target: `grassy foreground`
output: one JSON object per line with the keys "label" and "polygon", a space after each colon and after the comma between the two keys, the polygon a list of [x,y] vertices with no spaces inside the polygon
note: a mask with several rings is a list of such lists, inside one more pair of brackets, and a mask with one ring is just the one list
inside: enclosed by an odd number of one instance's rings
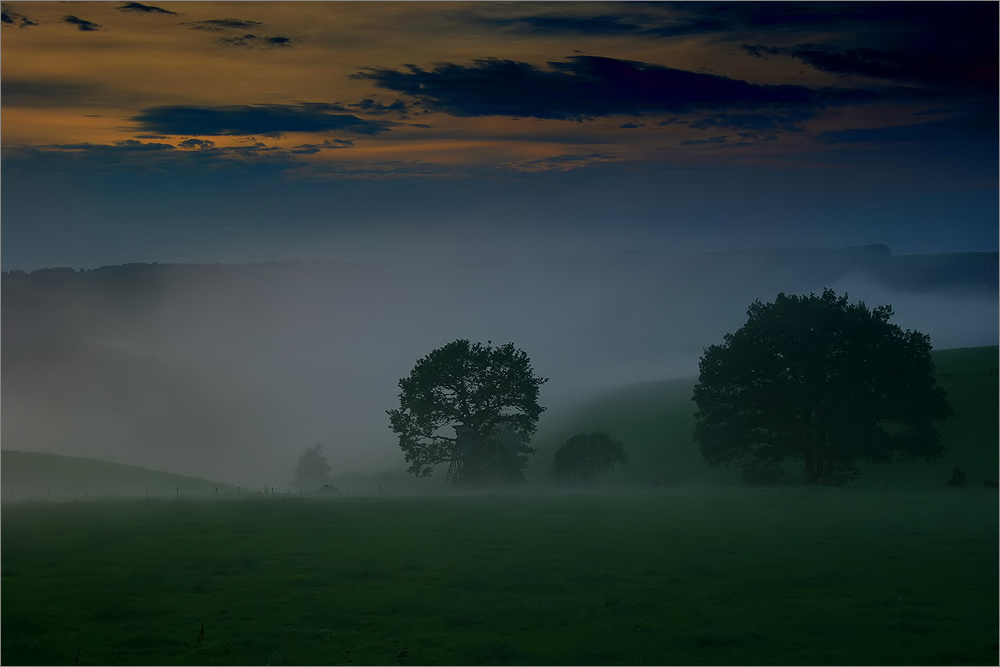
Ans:
{"label": "grassy foreground", "polygon": [[997,494],[980,488],[905,494],[874,489],[779,488],[589,495],[536,495],[169,501],[5,505],[2,509],[2,654],[4,664],[998,664]]}

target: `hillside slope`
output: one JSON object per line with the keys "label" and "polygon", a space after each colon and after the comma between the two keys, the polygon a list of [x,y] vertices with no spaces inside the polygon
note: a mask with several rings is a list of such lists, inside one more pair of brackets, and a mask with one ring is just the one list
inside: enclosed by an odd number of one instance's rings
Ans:
{"label": "hillside slope", "polygon": [[90,459],[24,451],[1,451],[0,456],[0,476],[2,480],[2,499],[15,501],[46,499],[56,500],[137,497],[185,497],[236,493],[236,487],[198,478],[171,474],[150,469]]}
{"label": "hillside slope", "polygon": [[[554,451],[572,434],[599,429],[608,431],[623,440],[631,457],[630,463],[608,475],[608,483],[648,483],[653,479],[684,485],[732,483],[740,481],[740,471],[727,468],[712,468],[702,459],[691,437],[694,426],[692,391],[697,379],[687,378],[633,385],[603,394],[581,404],[545,415],[535,442],[538,452],[533,458],[529,473],[532,479],[544,479],[548,476]],[[946,453],[938,464],[901,462],[885,466],[862,466],[863,472],[857,483],[861,485],[937,485],[946,483],[953,466],[961,466],[973,484],[981,484],[983,478],[997,479],[1000,427],[998,420],[998,346],[933,351],[938,380],[947,393],[955,415],[939,425]]]}

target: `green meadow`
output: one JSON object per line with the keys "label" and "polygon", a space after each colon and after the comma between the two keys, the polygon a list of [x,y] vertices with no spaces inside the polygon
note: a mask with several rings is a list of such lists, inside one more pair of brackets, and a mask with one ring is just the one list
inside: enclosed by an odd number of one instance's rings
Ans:
{"label": "green meadow", "polygon": [[848,489],[794,488],[604,494],[302,499],[39,504],[3,508],[2,653],[7,664],[997,664],[997,501],[995,492],[981,488],[908,494]]}
{"label": "green meadow", "polygon": [[[70,502],[4,502],[2,516],[0,647],[4,664],[951,664],[998,664],[998,493],[980,481],[997,473],[997,347],[935,352],[940,378],[957,413],[941,430],[950,452],[939,465],[907,464],[867,469],[856,485],[840,488],[795,485],[743,487],[736,471],[706,467],[690,441],[690,382],[652,383],[625,388],[556,415],[539,435],[538,450],[526,488],[506,493],[308,497],[250,496],[208,492],[127,500],[76,499]],[[554,448],[567,433],[593,428],[610,429],[630,446],[633,460],[593,491],[559,490],[542,484]],[[4,490],[27,460],[3,454]],[[951,467],[960,464],[970,475],[965,489],[945,486]],[[119,468],[104,471],[106,482],[140,473]],[[36,457],[36,485],[50,483]]]}

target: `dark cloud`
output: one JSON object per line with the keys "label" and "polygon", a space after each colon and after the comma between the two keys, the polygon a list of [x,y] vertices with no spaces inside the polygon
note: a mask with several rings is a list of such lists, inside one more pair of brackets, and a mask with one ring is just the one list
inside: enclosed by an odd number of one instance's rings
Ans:
{"label": "dark cloud", "polygon": [[99,24],[71,15],[63,16],[63,22],[76,25],[80,31],[95,31],[100,28]]}
{"label": "dark cloud", "polygon": [[819,70],[837,74],[863,76],[905,83],[912,83],[935,86],[952,86],[997,89],[996,44],[994,39],[992,46],[986,43],[981,50],[964,50],[960,53],[951,53],[933,48],[924,48],[912,51],[897,51],[868,48],[839,48],[832,46],[809,44],[792,47],[769,47],[762,45],[744,45],[744,50],[752,56],[784,55],[797,59]]}
{"label": "dark cloud", "polygon": [[292,42],[291,38],[283,36],[259,36],[252,33],[248,33],[243,35],[232,37],[226,37],[220,38],[219,42],[232,46],[238,46],[248,48],[287,48],[292,46]]}
{"label": "dark cloud", "polygon": [[208,140],[201,140],[192,138],[181,141],[177,145],[177,147],[187,149],[209,150],[215,148],[215,142]]}
{"label": "dark cloud", "polygon": [[114,141],[113,144],[94,144],[89,142],[70,144],[54,144],[39,146],[38,150],[45,152],[53,151],[66,152],[77,152],[94,154],[116,152],[158,151],[159,152],[175,150],[173,145],[161,143],[146,143],[133,139]]}
{"label": "dark cloud", "polygon": [[372,81],[376,86],[416,98],[427,109],[457,116],[503,116],[574,120],[584,120],[607,115],[671,112],[724,109],[752,109],[785,106],[811,108],[878,99],[879,95],[868,91],[832,88],[816,89],[792,85],[760,85],[712,74],[700,73],[643,63],[596,56],[574,56],[563,62],[550,62],[546,70],[527,63],[489,58],[475,60],[473,65],[441,64],[428,71],[416,65],[406,65],[405,69],[367,68],[352,77]]}
{"label": "dark cloud", "polygon": [[227,152],[240,157],[248,158],[270,153],[283,158],[286,154],[279,146],[268,146],[262,142],[257,141],[253,141],[244,146],[234,147],[229,147],[221,150],[220,152]]}
{"label": "dark cloud", "polygon": [[177,13],[155,6],[147,5],[137,2],[131,2],[116,8],[122,11],[148,13],[154,13],[171,15],[175,15]]}
{"label": "dark cloud", "polygon": [[214,19],[183,23],[194,29],[224,34],[218,41],[224,45],[246,48],[287,48],[293,45],[293,39],[284,35],[262,35],[245,31],[265,25],[258,21],[230,18]]}
{"label": "dark cloud", "polygon": [[401,100],[396,100],[390,104],[381,103],[369,98],[366,98],[357,103],[346,105],[350,107],[366,113],[376,115],[390,113],[398,113],[405,117],[407,113],[408,109],[405,103]]}
{"label": "dark cloud", "polygon": [[0,22],[4,27],[13,26],[21,28],[39,25],[27,17],[15,11],[8,4],[4,3],[0,7]]}
{"label": "dark cloud", "polygon": [[631,122],[627,122],[619,126],[620,129],[633,129],[640,128],[644,126],[644,124],[639,124]]}
{"label": "dark cloud", "polygon": [[228,30],[240,30],[251,29],[264,24],[258,21],[230,18],[213,19],[191,22],[187,22],[183,24],[191,27],[192,29],[216,32],[220,32]]}
{"label": "dark cloud", "polygon": [[702,23],[708,32],[718,31],[732,33],[744,30],[766,29],[773,33],[813,32],[817,30],[856,32],[860,30],[870,31],[881,39],[896,39],[902,37],[922,39],[931,34],[950,39],[960,35],[990,36],[995,41],[997,13],[996,2],[927,2],[918,0],[879,2],[816,2],[810,1],[788,2],[679,2],[663,3],[664,9],[670,13],[674,21],[690,25]]}
{"label": "dark cloud", "polygon": [[[1000,4],[993,2],[857,2],[830,5],[820,13],[828,19],[825,32],[836,35],[833,42],[817,43],[817,32],[801,43],[789,45],[790,39],[781,39],[778,45],[748,44],[743,47],[748,54],[759,57],[784,56],[796,59],[818,70],[835,74],[868,77],[903,84],[938,88],[951,93],[997,98],[998,58],[997,24],[1000,19]],[[782,38],[782,34],[771,31],[767,38]],[[821,7],[828,3],[815,3]]]}
{"label": "dark cloud", "polygon": [[[550,11],[503,18],[487,17],[470,13],[467,20],[512,32],[543,35],[572,34],[591,36],[629,35],[665,38],[695,34],[734,33],[764,29],[774,33],[814,32],[818,29],[841,30],[845,28],[856,30],[860,25],[878,31],[898,31],[900,27],[915,31],[937,31],[964,24],[966,32],[971,21],[978,21],[994,32],[996,24],[995,3],[979,2],[682,2],[618,3],[622,11],[611,14],[606,13],[605,5],[594,3],[597,13],[567,15]],[[587,5],[580,3],[574,9]],[[982,5],[995,5],[992,9]]]}
{"label": "dark cloud", "polygon": [[21,157],[60,156],[79,160],[100,169],[117,165],[133,165],[142,169],[171,168],[188,169],[201,165],[224,165],[234,163],[269,165],[285,170],[296,165],[291,158],[291,153],[278,146],[269,146],[260,141],[249,139],[245,145],[232,147],[217,147],[214,142],[206,140],[186,139],[175,146],[167,143],[145,142],[134,139],[126,139],[107,144],[80,143],[72,144],[52,144],[30,148],[12,149],[9,154],[15,158]]}
{"label": "dark cloud", "polygon": [[390,130],[393,122],[362,119],[354,115],[335,112],[346,110],[342,106],[325,104],[301,104],[297,105],[239,105],[214,107],[202,106],[166,106],[150,108],[132,119],[141,125],[143,130],[165,134],[197,136],[250,135],[274,136],[281,133],[294,132],[327,132],[334,131],[365,135],[374,135]]}
{"label": "dark cloud", "polygon": [[329,139],[319,144],[303,144],[295,146],[290,152],[294,154],[314,154],[326,149],[339,149],[352,147],[355,143],[351,140],[339,139]]}
{"label": "dark cloud", "polygon": [[661,37],[669,37],[718,31],[727,28],[727,22],[714,17],[684,17],[679,20],[669,21],[663,16],[638,14],[622,15],[601,14],[589,16],[571,16],[548,14],[541,14],[510,18],[478,19],[480,21],[509,31],[536,34],[575,34],[596,36],[619,35],[631,35]]}
{"label": "dark cloud", "polygon": [[174,146],[169,144],[159,143],[145,143],[132,138],[127,140],[114,141],[113,145],[118,148],[127,150],[144,151],[155,151],[174,150]]}

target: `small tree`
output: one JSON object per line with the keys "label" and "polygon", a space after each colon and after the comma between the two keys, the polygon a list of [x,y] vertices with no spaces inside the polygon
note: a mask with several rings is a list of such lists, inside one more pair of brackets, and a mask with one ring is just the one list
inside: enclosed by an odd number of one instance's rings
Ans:
{"label": "small tree", "polygon": [[509,343],[495,347],[460,339],[435,350],[417,361],[409,376],[400,380],[399,408],[387,411],[392,431],[397,434],[411,474],[428,477],[438,464],[449,463],[448,482],[454,484],[478,484],[522,481],[528,455],[536,451],[528,445],[543,407],[538,404],[539,386],[548,380],[535,375],[526,354]]}
{"label": "small tree", "polygon": [[695,437],[703,456],[713,465],[777,464],[785,460],[801,461],[807,482],[842,483],[860,475],[856,461],[888,463],[900,457],[934,462],[943,455],[935,422],[951,413],[943,391],[936,383],[929,336],[888,323],[893,313],[889,305],[868,309],[863,302],[852,304],[829,288],[819,296],[778,295],[774,303],[753,302],[748,310],[748,320],[737,332],[726,334],[723,344],[708,347],[700,361],[700,376],[692,399],[697,403]]}
{"label": "small tree", "polygon": [[331,469],[322,452],[322,445],[318,444],[308,448],[299,456],[294,475],[293,488],[303,489],[313,491],[331,483],[330,471]]}
{"label": "small tree", "polygon": [[598,474],[610,470],[617,464],[624,464],[628,462],[628,456],[625,452],[623,443],[618,439],[603,431],[574,435],[554,453],[554,469],[558,475],[590,485]]}

